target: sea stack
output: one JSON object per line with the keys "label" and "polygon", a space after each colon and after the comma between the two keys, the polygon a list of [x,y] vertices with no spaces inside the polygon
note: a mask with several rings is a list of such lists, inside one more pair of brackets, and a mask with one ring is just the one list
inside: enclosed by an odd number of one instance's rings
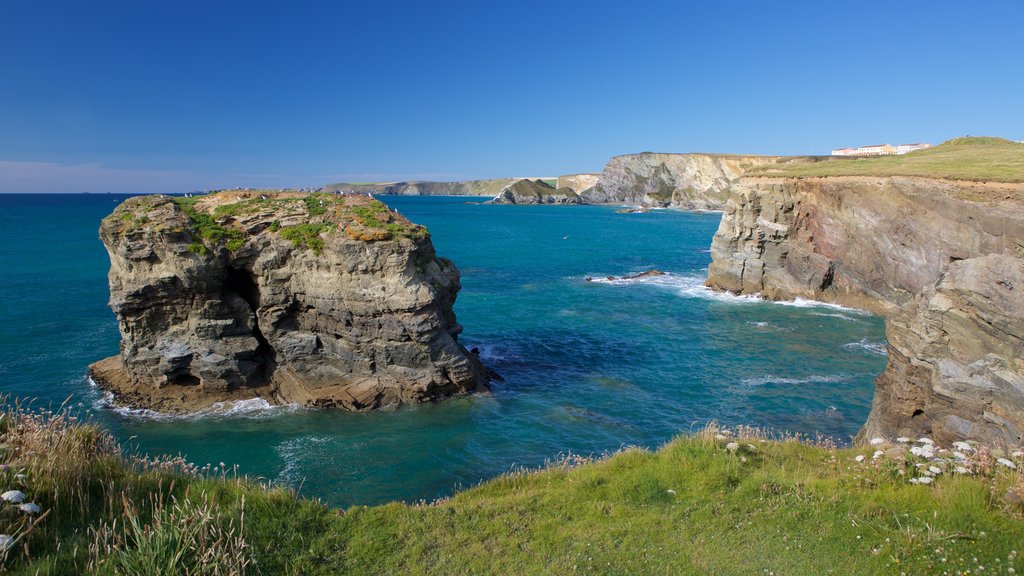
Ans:
{"label": "sea stack", "polygon": [[488,377],[479,360],[456,341],[462,329],[451,310],[460,286],[459,272],[450,261],[437,257],[426,229],[412,223],[370,196],[317,193],[249,191],[226,191],[198,197],[139,196],[126,201],[101,223],[100,236],[110,256],[110,305],[117,316],[122,339],[120,354],[90,366],[90,374],[100,386],[114,393],[117,403],[175,414],[199,410],[217,402],[259,397],[271,402],[366,410],[399,403],[429,401],[486,387]]}

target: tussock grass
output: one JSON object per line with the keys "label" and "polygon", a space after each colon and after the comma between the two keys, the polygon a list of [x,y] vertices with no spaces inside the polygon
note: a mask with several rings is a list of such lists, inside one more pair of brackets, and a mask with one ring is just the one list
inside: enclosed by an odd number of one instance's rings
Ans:
{"label": "tussock grass", "polygon": [[953,139],[935,147],[897,156],[861,157],[833,157],[819,162],[803,164],[768,165],[753,167],[746,173],[750,176],[815,177],[844,176],[908,176],[989,182],[1024,183],[1024,144],[993,137],[963,137]]}
{"label": "tussock grass", "polygon": [[[841,449],[827,439],[774,436],[753,428],[725,430],[713,425],[696,434],[678,438],[655,452],[632,447],[601,459],[568,454],[537,470],[518,470],[439,501],[333,510],[285,491],[234,476],[226,467],[199,469],[181,459],[124,456],[107,433],[64,410],[32,412],[14,404],[2,414],[3,490],[15,485],[42,508],[34,527],[3,555],[3,570],[24,574],[552,574],[1014,574],[1024,570],[1019,551],[1024,539],[1022,456],[992,454],[980,446],[963,448],[971,457],[919,444],[885,444],[891,455],[873,457],[877,446]],[[0,532],[25,527],[25,522],[6,508],[0,516]],[[943,467],[939,473],[924,472],[930,466]],[[954,473],[953,462],[966,472]]]}

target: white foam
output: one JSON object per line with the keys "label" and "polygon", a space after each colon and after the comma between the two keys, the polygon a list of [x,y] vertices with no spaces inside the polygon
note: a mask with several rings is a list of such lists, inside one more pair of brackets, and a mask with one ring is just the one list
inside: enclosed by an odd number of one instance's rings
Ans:
{"label": "white foam", "polygon": [[756,387],[771,383],[778,384],[793,385],[827,383],[838,383],[848,380],[848,376],[840,374],[824,376],[818,375],[802,378],[790,378],[768,375],[743,379],[740,383],[746,387]]}
{"label": "white foam", "polygon": [[679,295],[686,298],[698,298],[737,303],[768,303],[799,308],[820,308],[836,311],[840,313],[812,313],[816,315],[831,316],[851,321],[858,321],[846,315],[869,316],[869,312],[830,303],[801,298],[777,301],[767,300],[759,293],[737,295],[729,292],[713,290],[705,285],[705,276],[682,275],[667,273],[661,275],[636,278],[627,278],[631,275],[643,273],[643,269],[620,277],[606,275],[586,275],[590,282],[618,286],[641,284],[660,286],[676,290]]}
{"label": "white foam", "polygon": [[[113,393],[103,390],[101,396],[95,401],[94,406],[98,409],[109,410],[123,417],[129,418],[155,420],[192,420],[201,418],[232,417],[260,418],[277,414],[283,411],[292,411],[302,408],[296,404],[280,405],[273,405],[266,400],[258,397],[240,400],[216,402],[207,407],[192,413],[184,414],[171,414],[143,408],[133,408],[116,405]],[[90,377],[88,383],[99,390],[97,383]]]}
{"label": "white foam", "polygon": [[854,350],[861,350],[869,353],[883,356],[887,356],[887,346],[885,342],[874,342],[865,338],[855,342],[851,342],[843,345],[843,349]]}

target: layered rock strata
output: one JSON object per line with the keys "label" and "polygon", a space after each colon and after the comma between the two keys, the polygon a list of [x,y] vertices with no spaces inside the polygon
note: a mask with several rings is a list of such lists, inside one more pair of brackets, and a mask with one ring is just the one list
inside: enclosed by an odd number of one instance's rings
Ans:
{"label": "layered rock strata", "polygon": [[647,152],[613,157],[607,164],[595,185],[580,193],[585,202],[595,204],[624,204],[710,210],[721,210],[725,204],[732,186],[751,168],[757,166],[816,161],[816,157],[792,157],[692,154],[668,154]]}
{"label": "layered rock strata", "polygon": [[835,177],[800,179],[746,178],[734,187],[713,242],[707,285],[737,293],[756,293],[771,299],[808,298],[876,311],[887,316],[888,366],[879,379],[872,411],[861,437],[929,436],[942,441],[974,439],[1008,446],[1021,443],[1024,429],[1024,281],[1024,186],[1017,184],[989,184],[906,177]]}
{"label": "layered rock strata", "polygon": [[461,329],[451,309],[460,285],[458,271],[450,261],[436,257],[427,231],[366,196],[228,191],[199,198],[138,197],[127,200],[102,222],[99,234],[110,255],[110,305],[117,315],[122,338],[121,353],[89,368],[98,385],[112,391],[119,403],[166,412],[187,412],[226,400],[261,397],[272,403],[293,403],[361,410],[397,403],[432,400],[485,387],[488,376],[478,360],[456,341]]}

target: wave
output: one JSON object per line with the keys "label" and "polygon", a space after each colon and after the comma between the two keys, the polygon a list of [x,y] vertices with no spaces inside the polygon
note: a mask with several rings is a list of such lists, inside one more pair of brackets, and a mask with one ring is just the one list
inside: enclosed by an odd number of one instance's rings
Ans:
{"label": "wave", "polygon": [[768,375],[756,377],[746,378],[740,381],[740,384],[745,387],[756,387],[768,384],[774,384],[797,385],[804,384],[837,383],[848,381],[849,376],[842,374],[824,376],[820,375],[816,375],[803,378],[791,378]]}
{"label": "wave", "polygon": [[843,345],[843,349],[862,351],[872,354],[883,356],[887,356],[887,344],[884,342],[874,342],[865,338],[855,342],[851,342]]}
{"label": "wave", "polygon": [[[816,315],[837,317],[850,321],[859,321],[848,316],[871,316],[869,312],[832,303],[817,301],[798,297],[792,300],[767,300],[759,293],[737,295],[729,292],[717,291],[705,286],[705,276],[700,276],[665,273],[661,275],[635,278],[627,277],[619,277],[604,275],[587,275],[588,282],[618,286],[627,286],[637,284],[659,286],[676,290],[677,294],[685,298],[697,298],[736,303],[766,303],[798,308],[817,308],[836,311],[836,313],[811,312]],[[642,270],[631,274],[642,273]]]}
{"label": "wave", "polygon": [[[291,412],[302,409],[298,404],[277,405],[270,404],[266,399],[256,397],[247,399],[216,402],[204,408],[188,414],[172,414],[144,408],[133,408],[116,405],[113,393],[103,390],[101,395],[94,403],[94,407],[99,410],[108,410],[122,417],[138,419],[171,421],[180,420],[193,420],[207,418],[231,418],[235,417],[256,418],[263,418],[285,412]],[[98,386],[92,378],[88,378],[89,384],[100,391]]]}

